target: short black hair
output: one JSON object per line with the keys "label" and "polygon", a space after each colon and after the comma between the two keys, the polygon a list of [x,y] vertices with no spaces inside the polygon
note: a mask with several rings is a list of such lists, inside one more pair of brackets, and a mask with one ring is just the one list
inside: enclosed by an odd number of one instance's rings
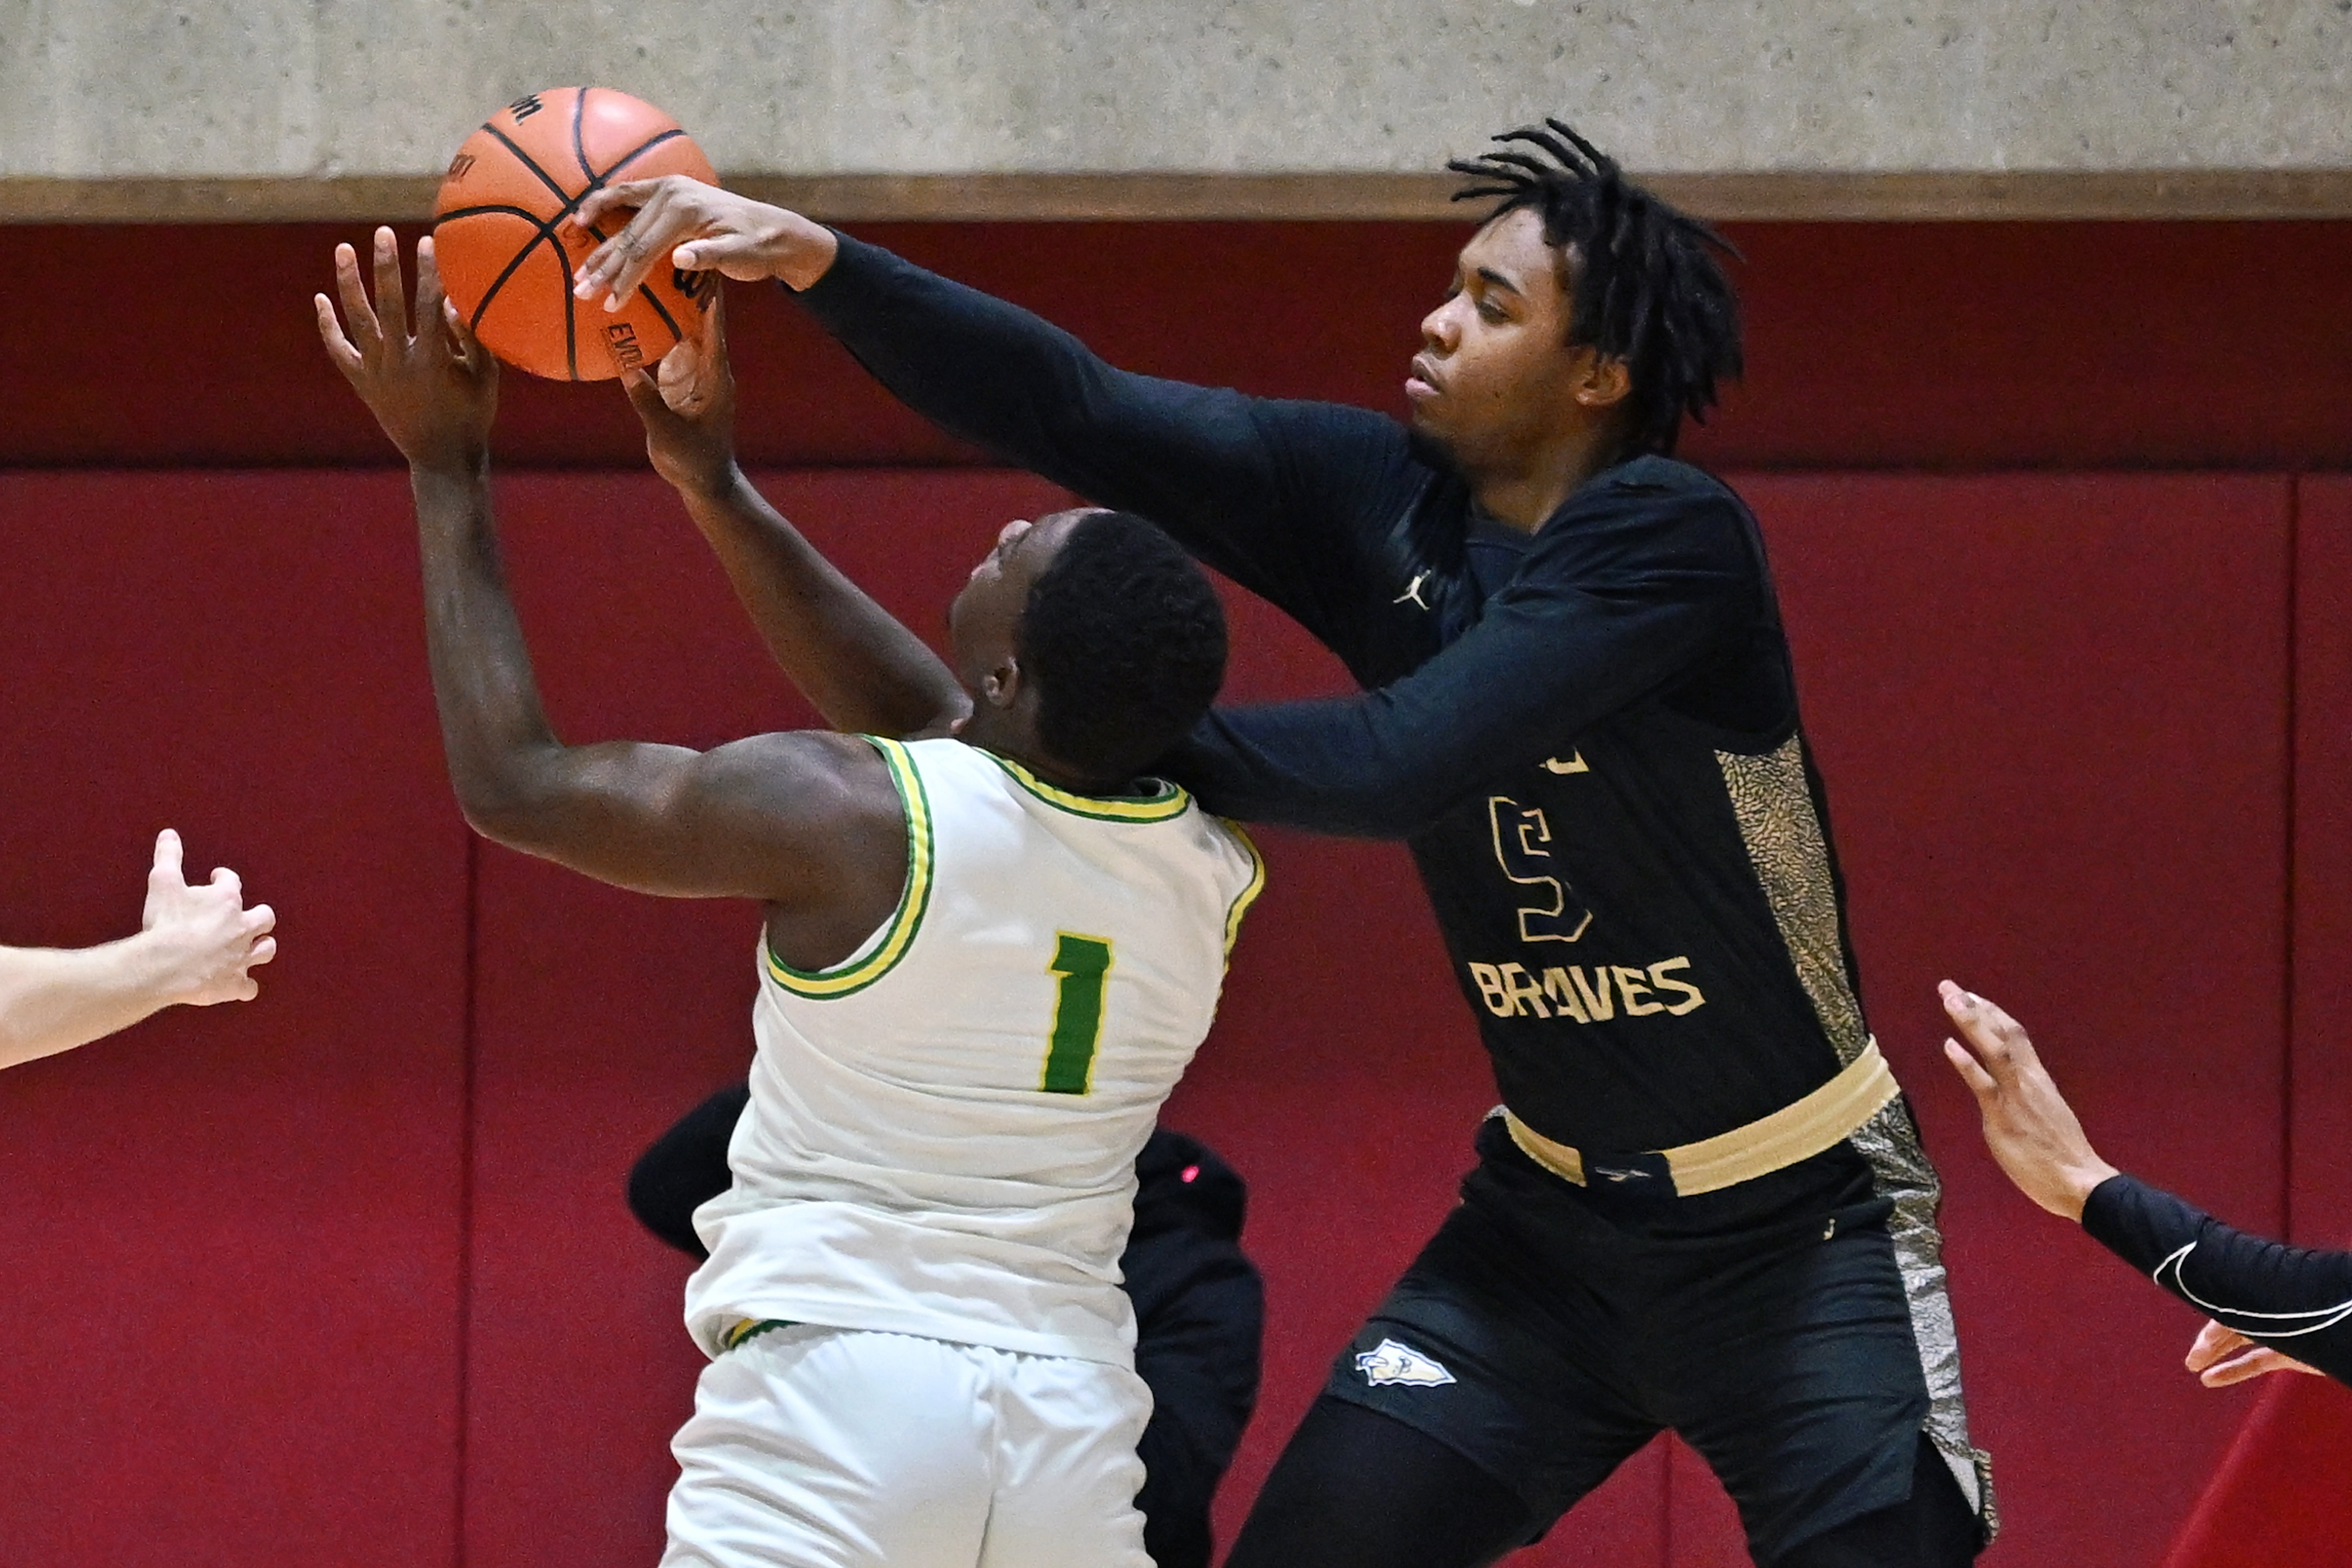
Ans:
{"label": "short black hair", "polygon": [[1738,379],[1743,368],[1738,299],[1717,258],[1740,254],[1711,226],[1677,210],[1623,175],[1619,164],[1557,118],[1539,127],[1523,127],[1491,138],[1504,150],[1447,163],[1449,171],[1471,177],[1454,200],[1501,199],[1487,221],[1523,207],[1539,213],[1547,244],[1574,255],[1570,341],[1624,361],[1630,371],[1627,441],[1633,451],[1672,454],[1684,415],[1701,424],[1717,398],[1717,379]]}
{"label": "short black hair", "polygon": [[1125,781],[1143,771],[1201,721],[1223,683],[1228,641],[1221,602],[1202,570],[1157,526],[1129,512],[1103,511],[1084,517],[1069,530],[1054,559],[1032,584],[1014,640],[1024,673],[1038,684],[1038,737],[1053,759],[1100,781]]}

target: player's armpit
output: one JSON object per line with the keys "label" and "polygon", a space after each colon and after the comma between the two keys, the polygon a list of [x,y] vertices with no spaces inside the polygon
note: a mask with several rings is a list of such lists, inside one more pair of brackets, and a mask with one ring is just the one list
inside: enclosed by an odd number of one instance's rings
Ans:
{"label": "player's armpit", "polygon": [[633,741],[553,747],[535,759],[508,798],[469,809],[469,821],[492,840],[617,886],[662,896],[754,898],[791,909],[823,904],[881,887],[886,906],[904,875],[906,842],[901,805],[887,766],[864,739],[816,731],[759,736],[703,752]]}

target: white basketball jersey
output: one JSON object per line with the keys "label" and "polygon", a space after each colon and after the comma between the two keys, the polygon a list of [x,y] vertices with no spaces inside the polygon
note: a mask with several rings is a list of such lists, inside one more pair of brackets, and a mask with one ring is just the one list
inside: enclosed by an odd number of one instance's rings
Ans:
{"label": "white basketball jersey", "polygon": [[1264,874],[1248,841],[1171,784],[1129,799],[1079,796],[1047,785],[1017,765],[952,738],[904,743],[878,739],[908,821],[908,873],[898,909],[855,956],[821,973],[795,972],[762,946],[751,1101],[730,1145],[734,1186],[696,1213],[710,1259],[688,1281],[687,1323],[708,1354],[735,1320],[767,1319],[904,1333],[1034,1354],[1130,1363],[1135,1327],[1117,1265],[1130,1227],[1136,1156],[1213,1018],[1231,942]]}

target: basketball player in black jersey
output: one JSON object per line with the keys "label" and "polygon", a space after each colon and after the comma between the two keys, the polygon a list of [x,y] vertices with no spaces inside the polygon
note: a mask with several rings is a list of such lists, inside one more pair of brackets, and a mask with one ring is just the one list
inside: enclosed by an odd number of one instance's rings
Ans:
{"label": "basketball player in black jersey", "polygon": [[1341,657],[1367,695],[1217,713],[1161,766],[1229,815],[1409,841],[1508,1107],[1482,1126],[1462,1203],[1347,1351],[1269,1479],[1229,1560],[1232,1568],[1473,1568],[1533,1539],[1662,1428],[1679,1431],[1721,1477],[1768,1568],[1961,1564],[1981,1546],[1993,1518],[1986,1461],[1969,1444],[1935,1227],[1937,1180],[1862,1016],[1822,795],[1802,738],[1788,646],[1755,520],[1727,486],[1671,456],[1682,420],[1701,417],[1740,362],[1737,306],[1715,234],[1644,191],[1565,125],[1513,131],[1486,157],[1454,165],[1491,212],[1465,246],[1406,382],[1411,425],[1359,408],[1255,398],[1119,371],[1047,323],[794,214],[682,180],[618,185],[583,204],[585,223],[638,210],[581,272],[583,296],[625,295],[656,264],[778,280],[897,395],[948,429],[1087,497],[1153,517],[1202,559],[1281,607]]}

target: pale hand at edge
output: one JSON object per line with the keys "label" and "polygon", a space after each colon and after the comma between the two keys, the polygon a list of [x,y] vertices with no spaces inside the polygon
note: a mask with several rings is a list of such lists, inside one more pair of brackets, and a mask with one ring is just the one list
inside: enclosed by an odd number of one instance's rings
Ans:
{"label": "pale hand at edge", "polygon": [[240,877],[226,868],[216,868],[207,883],[193,885],[184,881],[182,841],[173,830],[160,832],[148,878],[141,939],[150,946],[162,967],[161,990],[171,1003],[199,1006],[254,998],[259,988],[248,971],[276,956],[275,913],[265,904],[245,908]]}

